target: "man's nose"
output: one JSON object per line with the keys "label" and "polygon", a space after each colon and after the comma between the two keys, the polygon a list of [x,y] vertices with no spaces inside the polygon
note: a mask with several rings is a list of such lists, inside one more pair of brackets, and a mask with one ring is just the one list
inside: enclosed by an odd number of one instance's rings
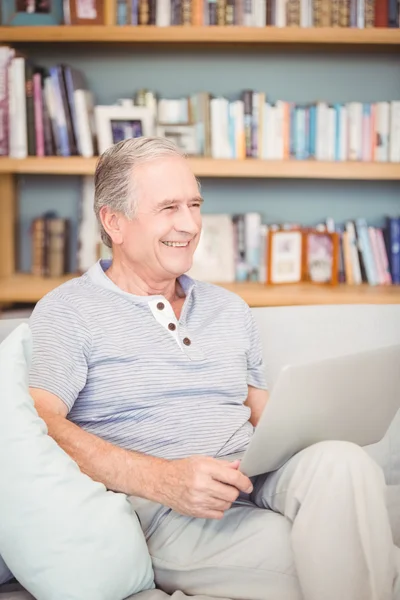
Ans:
{"label": "man's nose", "polygon": [[197,233],[199,229],[199,225],[192,212],[190,208],[186,206],[177,211],[174,226],[177,231],[181,231],[193,234]]}

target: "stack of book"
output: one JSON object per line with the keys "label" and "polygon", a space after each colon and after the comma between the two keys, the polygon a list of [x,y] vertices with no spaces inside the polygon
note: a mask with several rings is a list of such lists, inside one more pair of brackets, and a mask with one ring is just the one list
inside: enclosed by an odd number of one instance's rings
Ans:
{"label": "stack of book", "polygon": [[70,229],[69,220],[59,217],[54,213],[50,212],[33,219],[31,226],[31,254],[32,258],[31,271],[33,275],[44,277],[59,277],[69,272]]}
{"label": "stack of book", "polygon": [[235,25],[253,27],[275,26],[280,27],[292,26],[307,27],[354,27],[358,28],[379,27],[399,27],[399,12],[397,0],[117,0],[116,20],[119,25],[153,25],[166,27],[179,25],[190,26],[226,26]]}

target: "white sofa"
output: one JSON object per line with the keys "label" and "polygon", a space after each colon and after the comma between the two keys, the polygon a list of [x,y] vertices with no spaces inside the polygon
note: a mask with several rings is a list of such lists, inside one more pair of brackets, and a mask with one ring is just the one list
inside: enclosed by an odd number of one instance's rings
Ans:
{"label": "white sofa", "polygon": [[[269,383],[272,387],[282,366],[289,363],[309,361],[325,357],[341,355],[377,347],[394,344],[400,344],[400,306],[344,305],[346,306],[319,306],[266,308],[253,309],[261,333]],[[389,508],[395,540],[400,542],[400,411],[384,439],[380,443],[365,449],[381,464],[384,469],[389,488]],[[271,541],[271,565],[280,565],[279,570],[282,575],[293,560],[291,554],[276,556],[276,545]],[[25,592],[3,587],[0,591],[0,600],[32,600],[31,596]],[[280,598],[291,600],[300,599],[300,593],[290,597],[285,595],[284,574],[282,578],[282,589],[279,588],[279,577],[273,573],[276,584],[274,597],[264,599],[273,600]],[[163,600],[168,597],[158,589],[137,595],[134,600]],[[278,515],[275,522],[274,536],[289,536],[287,521]],[[0,342],[20,321],[0,321]],[[184,595],[179,592],[173,595],[174,600],[182,600]],[[249,598],[242,600],[251,600],[251,583],[249,580]],[[287,546],[279,544],[280,549]]]}

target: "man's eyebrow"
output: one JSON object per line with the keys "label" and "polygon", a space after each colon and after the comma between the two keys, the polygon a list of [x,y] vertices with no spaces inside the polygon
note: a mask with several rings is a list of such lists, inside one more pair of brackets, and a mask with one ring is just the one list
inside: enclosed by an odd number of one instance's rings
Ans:
{"label": "man's eyebrow", "polygon": [[[182,201],[175,199],[165,199],[159,202],[156,206],[157,209],[161,209],[166,207],[169,206],[173,206],[182,203]],[[201,204],[205,203],[204,202],[204,199],[200,196],[196,196],[189,200],[189,202],[197,202]]]}

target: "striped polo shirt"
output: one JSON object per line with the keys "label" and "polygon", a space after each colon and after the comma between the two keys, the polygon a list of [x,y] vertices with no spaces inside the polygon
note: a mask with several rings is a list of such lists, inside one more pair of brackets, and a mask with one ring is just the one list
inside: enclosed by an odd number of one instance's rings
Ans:
{"label": "striped polo shirt", "polygon": [[60,286],[44,297],[36,306],[30,320],[33,337],[33,355],[29,382],[32,387],[41,388],[58,396],[68,408],[68,418],[83,429],[123,448],[169,459],[175,459],[197,454],[220,457],[243,451],[249,442],[254,429],[249,422],[250,410],[244,405],[249,385],[266,390],[266,385],[260,340],[250,309],[240,297],[218,286],[194,280],[184,274],[178,279],[186,296],[180,319],[176,317],[169,302],[162,296],[137,296],[123,291],[112,282],[105,272],[111,261],[99,261],[87,273]]}

